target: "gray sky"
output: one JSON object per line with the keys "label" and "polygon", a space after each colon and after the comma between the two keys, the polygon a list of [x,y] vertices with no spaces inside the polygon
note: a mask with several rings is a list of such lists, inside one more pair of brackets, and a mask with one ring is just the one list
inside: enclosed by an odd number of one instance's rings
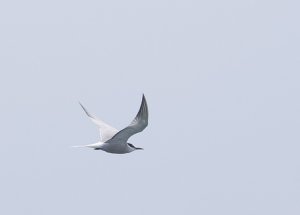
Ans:
{"label": "gray sky", "polygon": [[[295,1],[221,1],[161,0],[143,1],[131,0],[97,1],[91,0],[85,1],[57,0],[49,1],[18,0],[0,2],[0,86],[1,106],[0,165],[1,173],[0,214],[23,214],[38,215],[67,214],[77,215],[88,214],[141,214],[250,215],[281,214],[298,215],[300,211],[300,158],[299,154],[300,104],[299,98],[300,82],[299,2]],[[142,93],[146,95],[150,111],[149,126],[144,132],[131,138],[130,142],[146,150],[124,155],[113,155],[100,151],[70,148],[70,146],[94,143],[98,140],[98,131],[78,105],[79,100],[93,113],[120,129],[127,125],[135,115],[140,104]]]}

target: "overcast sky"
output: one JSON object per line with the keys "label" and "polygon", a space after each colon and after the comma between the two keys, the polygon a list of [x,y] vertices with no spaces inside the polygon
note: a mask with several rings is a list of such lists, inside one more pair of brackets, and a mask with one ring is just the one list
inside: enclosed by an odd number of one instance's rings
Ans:
{"label": "overcast sky", "polygon": [[[50,1],[17,0],[0,2],[0,126],[1,130],[0,141],[0,214],[52,215],[57,214],[83,215],[116,214],[145,215],[161,214],[230,215],[296,215],[300,214],[300,138],[299,134],[300,124],[300,52],[299,3],[295,1],[248,0],[244,1],[232,0],[225,1],[159,0],[144,1],[132,0],[94,1],[54,0]],[[123,155],[116,155],[88,149],[71,148],[70,146],[96,143],[99,138],[98,130],[78,105],[78,101],[82,102],[88,110],[119,129],[128,125],[138,111],[143,92],[146,96],[149,108],[149,126],[141,133],[131,138],[129,142],[146,150]]]}

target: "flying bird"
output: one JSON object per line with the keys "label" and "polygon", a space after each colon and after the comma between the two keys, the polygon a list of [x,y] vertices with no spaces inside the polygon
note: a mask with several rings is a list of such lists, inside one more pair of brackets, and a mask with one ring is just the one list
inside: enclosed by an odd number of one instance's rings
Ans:
{"label": "flying bird", "polygon": [[96,143],[87,145],[79,146],[73,146],[76,147],[85,147],[92,148],[96,150],[102,150],[109,153],[119,154],[123,154],[132,152],[136,150],[142,150],[142,148],[136,147],[132,144],[127,142],[129,138],[133,135],[142,131],[147,127],[148,123],[148,109],[146,100],[143,94],[142,100],[139,111],[136,116],[130,124],[130,125],[119,131],[115,128],[109,125],[100,119],[96,117],[89,113],[87,109],[80,103],[79,103],[89,118],[98,126],[100,133],[100,141]]}

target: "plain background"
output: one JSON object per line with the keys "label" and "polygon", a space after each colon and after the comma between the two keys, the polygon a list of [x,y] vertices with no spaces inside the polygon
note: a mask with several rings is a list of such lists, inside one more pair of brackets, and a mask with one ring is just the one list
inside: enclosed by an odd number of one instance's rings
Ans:
{"label": "plain background", "polygon": [[[50,1],[16,0],[0,2],[0,120],[0,160],[1,178],[0,191],[0,214],[37,215],[68,214],[76,215],[89,214],[152,214],[259,215],[300,214],[300,172],[299,141],[300,117],[299,86],[300,76],[299,1],[235,0],[221,1],[163,0],[141,1],[133,0],[89,1],[54,0]],[[143,92],[146,96],[150,110],[149,126],[144,132],[131,138],[130,142],[146,150],[123,155],[115,155],[87,149],[74,149],[69,146],[94,143],[99,139],[98,131],[79,106],[78,101],[82,102],[88,110],[119,129],[128,125],[138,110]]]}

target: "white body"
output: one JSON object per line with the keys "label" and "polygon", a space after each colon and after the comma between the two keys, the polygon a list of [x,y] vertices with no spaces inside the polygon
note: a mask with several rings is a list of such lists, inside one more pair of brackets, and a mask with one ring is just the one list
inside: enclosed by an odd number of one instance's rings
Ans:
{"label": "white body", "polygon": [[99,141],[99,142],[92,144],[81,146],[77,146],[80,147],[86,147],[91,148],[95,150],[102,150],[109,153],[122,154],[129,153],[135,150],[135,149],[131,147],[127,144],[114,144],[104,143]]}
{"label": "white body", "polygon": [[148,123],[148,109],[145,97],[143,96],[142,102],[138,113],[130,125],[123,129],[119,131],[96,117],[90,114],[84,106],[80,104],[86,113],[94,123],[98,126],[100,133],[100,141],[96,143],[82,146],[74,146],[77,147],[85,147],[92,148],[96,150],[102,150],[109,153],[122,154],[128,153],[143,148],[138,148],[127,142],[130,137],[135,134],[142,131],[147,127]]}

